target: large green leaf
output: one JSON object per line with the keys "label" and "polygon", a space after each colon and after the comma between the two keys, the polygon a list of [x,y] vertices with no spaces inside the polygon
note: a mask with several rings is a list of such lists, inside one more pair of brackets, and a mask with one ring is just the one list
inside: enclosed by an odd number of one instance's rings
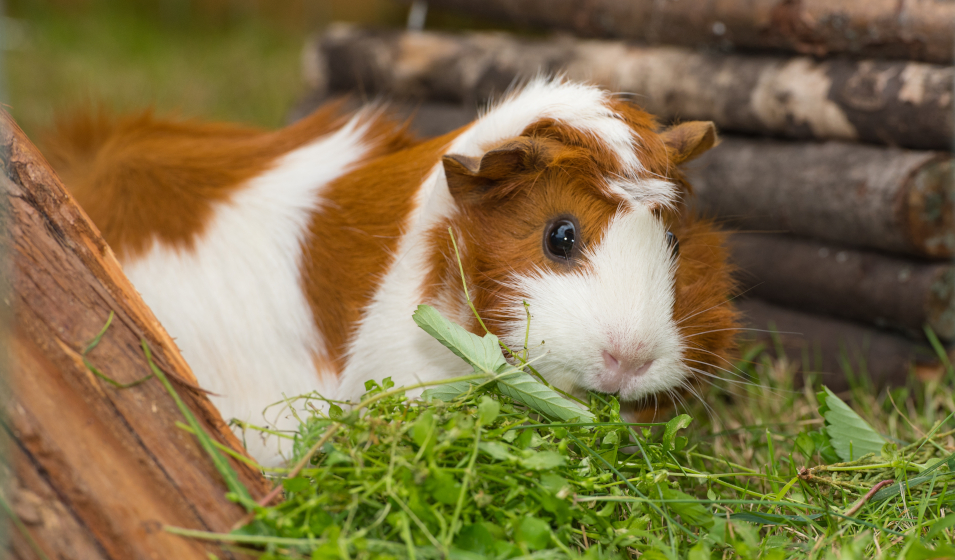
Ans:
{"label": "large green leaf", "polygon": [[481,338],[448,320],[432,307],[427,305],[419,305],[413,316],[414,321],[420,327],[458,356],[474,367],[475,372],[490,374],[498,373],[508,366],[503,354],[497,337],[490,333]]}
{"label": "large green leaf", "polygon": [[[566,399],[525,372],[514,369],[505,361],[497,336],[490,334],[480,337],[449,321],[430,305],[419,305],[413,317],[416,324],[473,367],[475,372],[498,376],[497,388],[503,394],[550,418],[566,421],[577,419],[584,421],[593,421],[594,415],[579,405]],[[472,387],[467,381],[433,387],[422,394],[425,399],[436,398],[445,401],[452,401]]]}
{"label": "large green leaf", "polygon": [[885,439],[854,411],[828,388],[823,386],[823,391],[818,394],[821,405],[820,412],[825,418],[827,432],[832,446],[840,458],[845,461],[856,459],[870,453],[879,454],[886,443]]}
{"label": "large green leaf", "polygon": [[576,419],[583,421],[590,422],[594,421],[594,415],[588,410],[575,403],[564,398],[554,390],[541,383],[527,373],[517,371],[512,373],[505,374],[498,382],[498,389],[504,394],[551,418],[559,419],[566,422]]}

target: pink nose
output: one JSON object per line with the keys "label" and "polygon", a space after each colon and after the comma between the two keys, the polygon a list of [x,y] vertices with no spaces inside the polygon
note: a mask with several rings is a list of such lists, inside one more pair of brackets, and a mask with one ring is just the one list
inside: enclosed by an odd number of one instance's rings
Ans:
{"label": "pink nose", "polygon": [[622,363],[621,360],[609,352],[604,350],[602,354],[604,363],[607,370],[617,375],[630,375],[639,376],[645,373],[653,363],[653,359],[642,363],[638,362],[633,364],[627,363]]}
{"label": "pink nose", "polygon": [[603,358],[605,366],[607,369],[613,372],[618,372],[620,367],[620,363],[618,359],[606,350],[603,353]]}

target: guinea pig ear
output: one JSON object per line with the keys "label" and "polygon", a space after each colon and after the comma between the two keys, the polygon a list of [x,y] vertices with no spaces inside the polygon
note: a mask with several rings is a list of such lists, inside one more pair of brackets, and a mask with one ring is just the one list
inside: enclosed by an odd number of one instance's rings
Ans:
{"label": "guinea pig ear", "polygon": [[719,143],[714,123],[707,121],[689,121],[671,127],[663,131],[661,135],[666,146],[671,162],[675,164],[680,164],[692,160]]}
{"label": "guinea pig ear", "polygon": [[450,192],[457,199],[473,198],[490,191],[498,182],[526,171],[535,169],[546,163],[543,159],[544,151],[536,140],[526,137],[521,137],[508,142],[487,152],[481,158],[452,154],[445,155],[442,160]]}

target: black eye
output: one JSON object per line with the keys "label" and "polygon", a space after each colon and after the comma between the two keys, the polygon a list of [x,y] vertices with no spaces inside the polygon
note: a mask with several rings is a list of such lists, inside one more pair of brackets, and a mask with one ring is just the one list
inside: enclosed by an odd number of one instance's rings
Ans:
{"label": "black eye", "polygon": [[670,249],[673,256],[679,256],[679,242],[677,238],[671,231],[666,231],[666,242]]}
{"label": "black eye", "polygon": [[551,223],[545,231],[544,240],[545,253],[550,257],[555,259],[566,260],[571,259],[573,255],[574,245],[577,239],[576,225],[571,219],[562,218]]}

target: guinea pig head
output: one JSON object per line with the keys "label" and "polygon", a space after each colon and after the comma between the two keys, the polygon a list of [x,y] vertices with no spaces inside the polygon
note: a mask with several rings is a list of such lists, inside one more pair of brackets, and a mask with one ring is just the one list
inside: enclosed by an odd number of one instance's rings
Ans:
{"label": "guinea pig head", "polygon": [[[590,391],[617,394],[623,403],[641,403],[658,394],[675,396],[683,388],[693,390],[692,381],[715,375],[724,367],[732,345],[736,318],[729,301],[733,287],[722,234],[681,206],[691,189],[676,167],[717,143],[713,123],[689,122],[658,132],[650,116],[626,105],[617,112],[634,134],[638,165],[629,167],[598,137],[546,119],[528,128],[522,135],[489,147],[480,158],[448,154],[443,160],[448,186],[459,210],[448,222],[459,244],[461,265],[476,309],[490,329],[515,352],[524,353],[525,342],[534,367],[553,385],[580,396]],[[429,285],[458,287],[434,294],[476,333],[483,331],[463,300],[457,263],[445,231],[435,230],[433,242],[442,248]]]}

